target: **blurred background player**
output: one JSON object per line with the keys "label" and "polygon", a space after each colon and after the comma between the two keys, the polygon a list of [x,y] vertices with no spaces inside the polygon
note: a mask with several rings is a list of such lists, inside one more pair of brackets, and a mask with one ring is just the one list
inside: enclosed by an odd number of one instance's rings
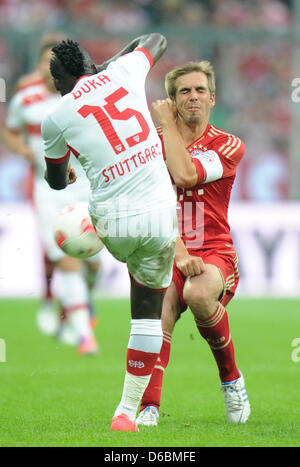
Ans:
{"label": "blurred background player", "polygon": [[[71,343],[74,341],[74,335],[70,331],[65,319],[63,309],[61,309],[59,321],[56,308],[57,304],[53,297],[51,284],[55,267],[55,263],[50,260],[45,251],[43,256],[45,279],[44,295],[42,298],[42,304],[39,309],[37,315],[37,324],[39,328],[43,333],[51,335],[56,334],[59,326],[60,328],[60,338]],[[27,74],[20,77],[15,86],[15,93],[28,87],[36,85],[44,85],[49,89],[51,93],[55,92],[51,83],[47,83],[49,72],[49,55],[47,52],[53,45],[64,39],[65,35],[56,31],[52,33],[48,33],[42,37],[38,60],[35,70]],[[29,196],[34,204],[33,191],[35,171],[35,157],[30,158],[32,152],[30,148],[26,143],[24,138],[21,145],[23,150],[20,154],[30,163],[30,169],[28,185]],[[18,144],[13,135],[10,139],[9,131],[6,131],[5,136],[6,142],[11,149],[14,144]],[[13,151],[18,155],[18,147]]]}
{"label": "blurred background player", "polygon": [[[99,261],[96,257],[84,262],[77,259],[66,256],[55,243],[53,233],[53,221],[60,210],[67,204],[72,204],[77,201],[88,201],[90,189],[89,184],[80,165],[73,156],[78,175],[78,182],[76,188],[71,187],[61,196],[52,192],[44,179],[45,165],[43,146],[41,135],[41,123],[43,116],[50,106],[61,98],[54,87],[49,68],[50,59],[52,54],[51,49],[61,38],[60,34],[56,36],[47,36],[43,42],[40,50],[37,68],[35,72],[22,78],[17,85],[17,91],[9,105],[4,136],[5,141],[13,152],[25,158],[32,167],[33,177],[33,187],[32,192],[35,209],[37,213],[43,248],[45,253],[46,286],[42,304],[37,313],[37,323],[40,330],[44,333],[50,335],[58,335],[63,342],[77,344],[79,353],[97,353],[98,347],[93,330],[95,323],[95,316],[92,312],[91,293],[97,277],[99,266]],[[51,282],[54,267],[59,271],[60,286],[57,290],[54,303]],[[61,318],[57,308],[58,301],[61,307]]]}
{"label": "blurred background player", "polygon": [[166,49],[166,39],[159,33],[145,35],[134,40],[97,73],[94,65],[89,61],[85,50],[72,41],[64,41],[53,49],[54,54],[50,66],[55,85],[63,97],[49,109],[42,123],[42,135],[44,139],[47,169],[46,178],[50,186],[56,190],[68,189],[68,183],[74,183],[74,171],[69,166],[69,148],[76,152],[91,182],[90,213],[97,232],[107,248],[115,258],[126,263],[131,277],[131,328],[126,357],[126,370],[122,396],[112,420],[111,429],[121,431],[138,431],[135,421],[140,400],[149,381],[162,344],[161,313],[164,294],[171,281],[174,252],[177,234],[176,201],[168,173],[162,155],[160,142],[149,112],[145,92],[145,81],[149,71]]}
{"label": "blurred background player", "polygon": [[142,399],[141,411],[136,423],[143,425],[157,425],[158,421],[163,375],[169,361],[172,333],[176,322],[187,307],[191,309],[199,332],[209,345],[218,366],[228,421],[234,423],[247,422],[250,412],[250,405],[248,400],[243,377],[236,364],[233,342],[231,337],[227,312],[225,307],[235,294],[239,279],[238,260],[234,247],[227,218],[228,205],[237,167],[245,152],[245,145],[238,137],[209,124],[210,112],[215,104],[215,73],[208,60],[177,67],[166,75],[165,83],[168,99],[157,101],[152,105],[161,127],[158,131],[163,144],[167,166],[177,190],[177,198],[180,208],[178,219],[181,238],[177,241],[173,274],[173,281],[166,293],[163,306],[162,319],[164,338],[161,352],[148,387]]}

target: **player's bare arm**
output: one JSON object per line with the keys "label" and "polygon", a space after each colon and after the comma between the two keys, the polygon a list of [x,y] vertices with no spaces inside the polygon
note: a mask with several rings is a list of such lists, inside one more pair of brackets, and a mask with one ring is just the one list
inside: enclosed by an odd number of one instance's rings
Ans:
{"label": "player's bare arm", "polygon": [[154,113],[163,131],[164,144],[166,153],[166,159],[167,165],[176,185],[183,188],[190,188],[196,185],[198,181],[198,176],[196,168],[192,161],[190,155],[185,146],[183,139],[178,130],[176,122],[177,112],[175,104],[169,97],[168,99],[155,101],[152,105]]}
{"label": "player's bare arm", "polygon": [[118,53],[100,65],[96,65],[97,72],[99,72],[106,68],[109,64],[117,59],[123,55],[131,52],[138,48],[142,47],[146,49],[151,55],[153,59],[154,64],[158,61],[165,51],[167,46],[167,41],[165,37],[161,34],[157,33],[150,33],[152,34],[147,34],[134,39],[128,44]]}
{"label": "player's bare arm", "polygon": [[185,246],[184,243],[180,237],[177,238],[175,253],[175,258],[177,267],[186,277],[191,276],[200,275],[205,269],[205,264],[200,257],[191,256]]}
{"label": "player's bare arm", "polygon": [[50,163],[46,161],[47,168],[45,174],[45,179],[48,183],[51,188],[57,190],[65,189],[67,185],[75,182],[77,178],[75,171],[69,164],[69,157],[63,163],[57,164]]}
{"label": "player's bare arm", "polygon": [[16,154],[20,155],[24,158],[33,166],[35,165],[35,156],[33,151],[26,141],[22,131],[14,130],[7,127],[4,128],[3,137],[4,141],[9,148]]}

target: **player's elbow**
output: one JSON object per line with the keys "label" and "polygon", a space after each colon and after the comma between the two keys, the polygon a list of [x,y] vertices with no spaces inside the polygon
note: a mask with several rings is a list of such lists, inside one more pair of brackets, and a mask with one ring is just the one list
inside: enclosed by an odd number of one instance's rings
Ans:
{"label": "player's elbow", "polygon": [[198,179],[194,174],[193,176],[189,175],[180,174],[176,174],[173,178],[174,182],[177,187],[185,189],[192,188],[197,184],[198,180]]}
{"label": "player's elbow", "polygon": [[65,188],[66,188],[67,184],[66,182],[60,182],[62,183],[53,182],[55,183],[48,182],[51,189],[57,190],[61,190]]}
{"label": "player's elbow", "polygon": [[66,188],[67,184],[68,183],[64,180],[51,179],[51,176],[50,179],[48,174],[45,175],[45,180],[46,180],[50,188],[56,190],[61,190],[65,188]]}
{"label": "player's elbow", "polygon": [[164,53],[167,47],[167,40],[164,35],[163,35],[159,33],[153,33],[151,34],[150,34],[145,42],[144,46],[150,53],[153,59],[153,60],[155,64]]}
{"label": "player's elbow", "polygon": [[65,189],[67,185],[63,185],[65,186],[52,186],[51,188],[57,191],[60,190],[61,190]]}
{"label": "player's elbow", "polygon": [[167,46],[167,40],[165,36],[163,34],[159,33],[152,33],[151,35],[154,39],[159,45],[160,49],[164,52],[166,50]]}

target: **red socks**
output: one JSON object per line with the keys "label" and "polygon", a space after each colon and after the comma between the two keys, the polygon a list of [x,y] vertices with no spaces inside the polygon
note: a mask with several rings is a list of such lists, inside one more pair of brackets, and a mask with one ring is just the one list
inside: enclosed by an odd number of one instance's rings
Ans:
{"label": "red socks", "polygon": [[155,353],[145,352],[128,348],[127,351],[126,362],[127,360],[127,372],[132,374],[136,376],[146,376],[151,374],[154,366],[159,354]]}
{"label": "red socks", "polygon": [[[220,378],[222,382],[228,382],[238,378],[240,374],[235,362],[234,348],[230,333],[227,310],[220,303],[214,314],[207,319],[203,320],[195,320],[198,329],[201,335],[209,344],[216,361],[219,371]],[[159,356],[157,360],[148,386],[144,393],[141,403],[141,410],[148,406],[156,406],[159,410],[160,404],[164,372],[169,362],[170,357],[171,339],[171,334],[163,331],[163,342]]]}
{"label": "red socks", "polygon": [[147,388],[144,393],[141,403],[141,410],[148,406],[156,406],[159,410],[161,396],[164,371],[167,366],[169,362],[170,357],[171,339],[171,334],[163,331],[163,341],[160,353],[155,365],[150,381]]}
{"label": "red socks", "polygon": [[240,375],[238,368],[236,367],[233,342],[232,343],[230,332],[227,311],[220,302],[220,304],[214,314],[207,319],[203,320],[195,320],[198,329],[202,337],[207,341],[210,346],[216,361],[219,371],[220,378],[222,382],[228,382],[237,379]]}

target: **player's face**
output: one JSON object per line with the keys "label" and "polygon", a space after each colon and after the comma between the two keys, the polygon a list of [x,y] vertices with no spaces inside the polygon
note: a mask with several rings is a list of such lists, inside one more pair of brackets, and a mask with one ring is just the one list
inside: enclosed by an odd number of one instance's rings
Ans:
{"label": "player's face", "polygon": [[191,72],[176,79],[176,98],[175,100],[178,113],[187,124],[197,124],[209,119],[210,111],[215,103],[215,94],[210,95],[210,92],[208,86],[208,80],[206,74],[202,72]]}

